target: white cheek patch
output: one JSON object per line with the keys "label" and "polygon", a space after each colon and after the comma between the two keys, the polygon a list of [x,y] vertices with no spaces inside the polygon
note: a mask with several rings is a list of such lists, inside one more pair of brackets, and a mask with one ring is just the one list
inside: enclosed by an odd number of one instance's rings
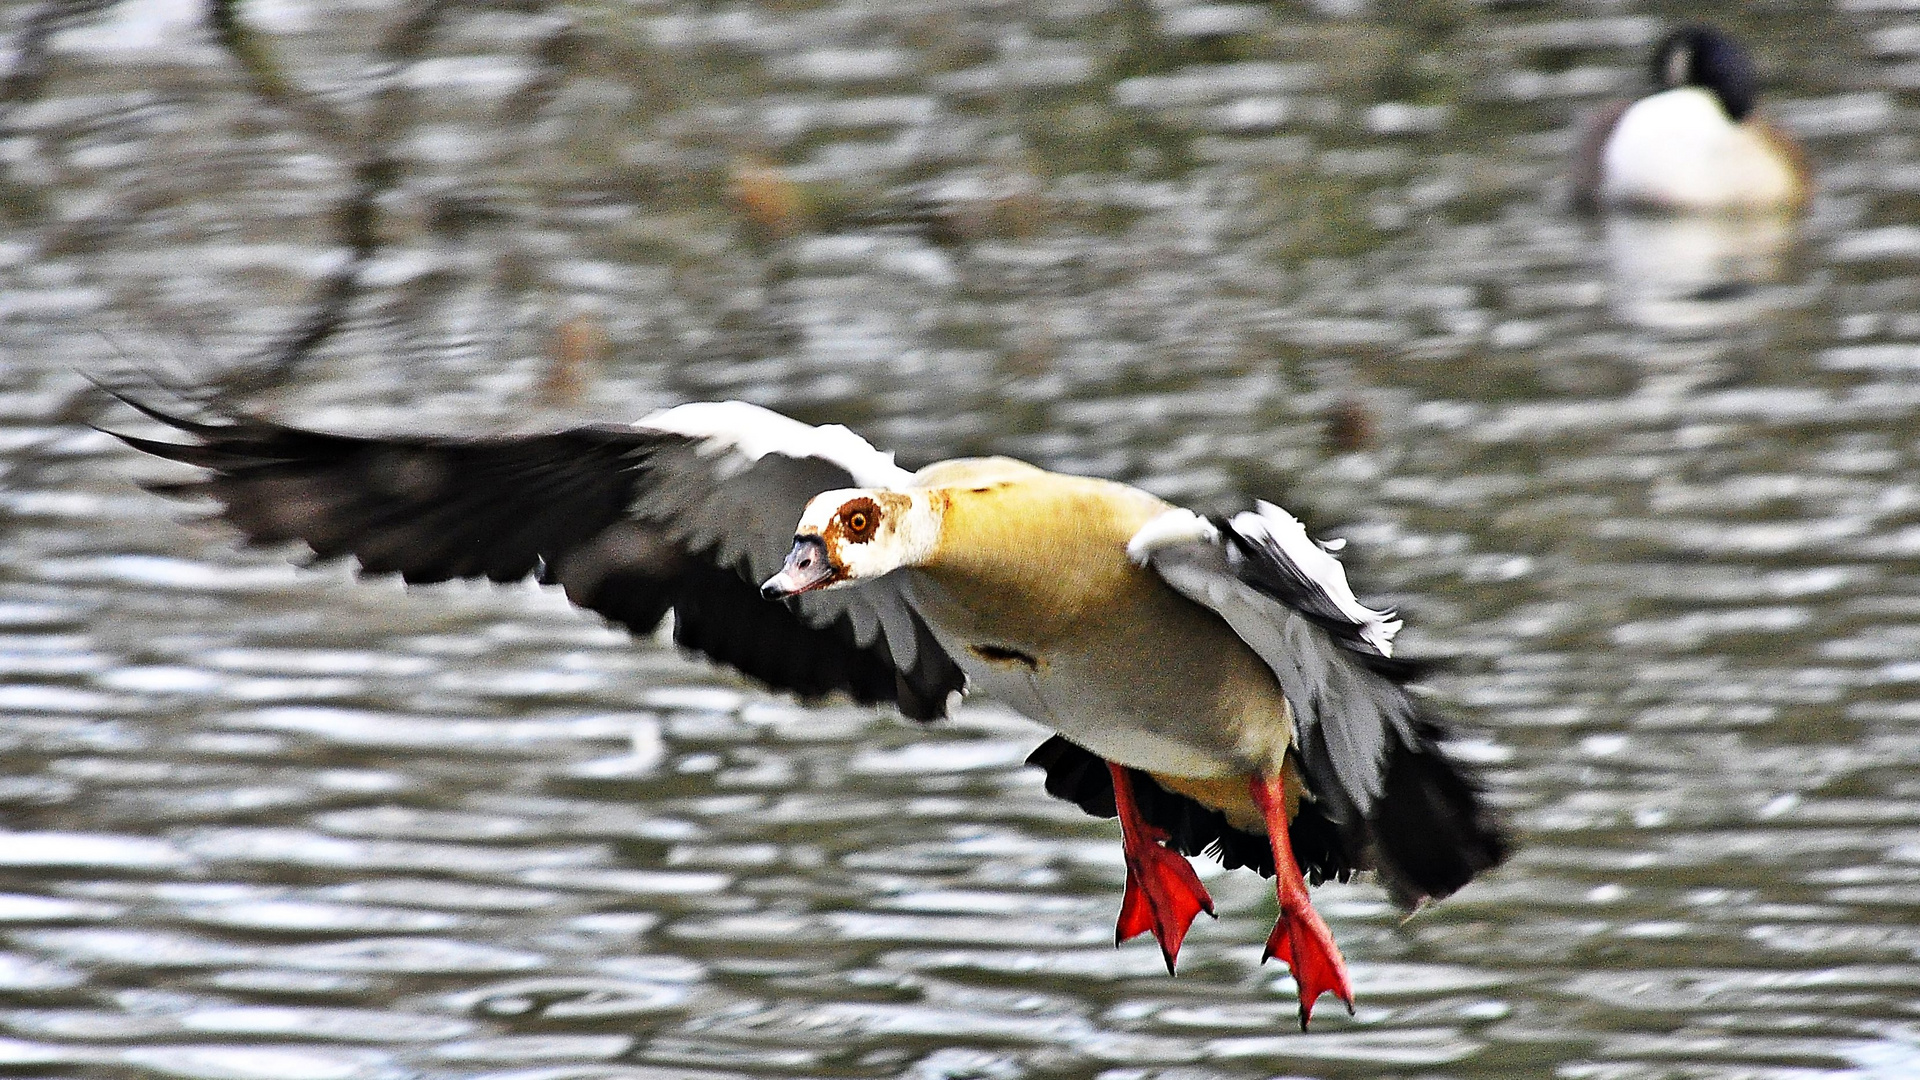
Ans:
{"label": "white cheek patch", "polygon": [[1765,193],[1785,182],[1786,175],[1765,152],[1751,152],[1752,134],[1730,120],[1710,90],[1688,86],[1645,97],[1620,116],[1602,151],[1603,188],[1608,199],[1675,208],[1709,209],[1774,196]]}
{"label": "white cheek patch", "polygon": [[891,558],[891,554],[876,542],[854,543],[842,539],[833,553],[850,580],[863,580],[881,576],[898,566],[897,559]]}

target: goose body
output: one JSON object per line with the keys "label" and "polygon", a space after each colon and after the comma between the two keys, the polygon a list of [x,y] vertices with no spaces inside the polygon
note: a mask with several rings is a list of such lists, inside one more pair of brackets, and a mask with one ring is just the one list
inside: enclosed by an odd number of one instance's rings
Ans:
{"label": "goose body", "polygon": [[1604,112],[1590,129],[1575,168],[1575,200],[1590,206],[1613,206],[1682,213],[1767,214],[1793,211],[1804,203],[1811,189],[1799,147],[1756,112],[1758,81],[1751,59],[1737,41],[1710,27],[1689,27],[1670,34],[1654,51],[1653,68],[1657,91]]}
{"label": "goose body", "polygon": [[926,564],[907,571],[916,605],[975,689],[1015,707],[1104,758],[1149,771],[1183,777],[1246,775],[1251,767],[1279,768],[1287,745],[1289,717],[1270,672],[1225,623],[1183,597],[1127,555],[1127,544],[1146,523],[1175,508],[1137,489],[1103,480],[1052,474],[1024,464],[1000,461],[946,463],[915,477],[916,483],[934,482],[944,504],[942,544]]}
{"label": "goose body", "polygon": [[1294,968],[1305,1020],[1321,991],[1352,1001],[1339,950],[1307,899],[1305,882],[1370,869],[1404,906],[1449,894],[1505,857],[1507,837],[1467,769],[1441,751],[1445,725],[1401,688],[1408,669],[1389,655],[1398,619],[1360,604],[1333,555],[1284,511],[1267,503],[1228,519],[1206,519],[1123,483],[1055,473],[1003,457],[944,461],[911,474],[845,427],[813,427],[742,402],[688,404],[621,425],[495,439],[333,436],[239,415],[189,420],[127,398],[140,411],[193,437],[186,443],[120,436],[135,448],[206,470],[198,479],[156,489],[212,498],[252,542],[304,541],[320,557],[352,556],[367,573],[397,573],[410,582],[538,576],[583,606],[644,633],[673,611],[675,641],[777,688],[812,697],[836,692],[925,721],[944,716],[962,691],[991,695],[1058,733],[1033,753],[1049,792],[1101,817],[1120,817],[1129,875],[1118,938],[1153,932],[1171,969],[1189,923],[1212,904],[1183,856],[1208,852],[1275,877],[1282,913],[1267,950]]}
{"label": "goose body", "polygon": [[1696,212],[1787,209],[1801,201],[1805,193],[1804,180],[1772,129],[1756,124],[1732,121],[1711,91],[1684,85],[1637,101],[1621,115],[1603,149],[1604,199],[1617,204]]}

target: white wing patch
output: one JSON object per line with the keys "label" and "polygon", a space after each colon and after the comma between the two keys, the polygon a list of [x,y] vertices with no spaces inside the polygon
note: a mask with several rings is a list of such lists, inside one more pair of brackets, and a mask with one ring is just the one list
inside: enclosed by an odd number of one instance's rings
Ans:
{"label": "white wing patch", "polygon": [[895,464],[893,453],[879,451],[863,438],[841,425],[811,426],[765,408],[741,401],[688,403],[650,414],[635,422],[634,426],[704,439],[703,453],[729,453],[736,460],[722,466],[723,474],[735,473],[768,454],[822,458],[848,470],[856,486],[888,489],[908,486],[912,475]]}
{"label": "white wing patch", "polygon": [[1316,542],[1308,536],[1302,523],[1281,507],[1264,501],[1256,501],[1256,511],[1243,512],[1232,519],[1232,527],[1244,538],[1265,543],[1295,567],[1305,579],[1313,583],[1341,613],[1358,626],[1360,636],[1375,647],[1382,656],[1392,656],[1392,640],[1403,624],[1392,612],[1375,610],[1362,605],[1352,591],[1342,566],[1332,553],[1345,547],[1345,540]]}
{"label": "white wing patch", "polygon": [[1219,542],[1220,534],[1218,528],[1202,516],[1184,508],[1174,508],[1160,514],[1144,523],[1127,543],[1126,550],[1129,559],[1137,565],[1145,567],[1153,553],[1165,548],[1196,542],[1212,544]]}

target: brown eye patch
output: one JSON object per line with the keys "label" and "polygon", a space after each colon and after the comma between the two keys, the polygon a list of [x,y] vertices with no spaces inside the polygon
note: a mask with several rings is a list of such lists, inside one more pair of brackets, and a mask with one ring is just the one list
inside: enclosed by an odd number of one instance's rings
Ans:
{"label": "brown eye patch", "polygon": [[844,538],[855,543],[863,543],[871,539],[877,530],[881,513],[879,507],[870,499],[863,498],[850,501],[841,508],[839,516],[844,528]]}

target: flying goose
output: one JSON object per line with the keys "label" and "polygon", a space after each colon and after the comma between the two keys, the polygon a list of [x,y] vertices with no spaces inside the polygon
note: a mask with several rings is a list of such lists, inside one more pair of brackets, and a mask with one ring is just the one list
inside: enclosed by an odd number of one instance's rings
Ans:
{"label": "flying goose", "polygon": [[1786,213],[1802,207],[1811,190],[1804,157],[1798,145],[1755,113],[1759,79],[1751,57],[1737,41],[1713,27],[1693,26],[1674,30],[1657,45],[1651,61],[1656,93],[1605,109],[1588,130],[1574,167],[1575,202],[1589,208],[1605,205],[1678,212],[1750,214]]}
{"label": "flying goose", "polygon": [[1116,942],[1152,932],[1171,971],[1190,923],[1213,903],[1184,856],[1204,852],[1275,878],[1280,914],[1265,951],[1289,964],[1298,985],[1302,1028],[1323,991],[1353,1006],[1346,966],[1305,885],[1369,868],[1403,908],[1448,895],[1504,858],[1509,841],[1470,771],[1442,751],[1443,722],[1401,686],[1414,669],[1390,654],[1399,619],[1357,601],[1335,556],[1284,510],[1265,502],[1227,519],[1203,517],[1118,482],[1049,472],[1005,457],[941,461],[912,474],[843,426],[813,427],[745,402],[681,404],[628,425],[499,438],[362,437],[320,433],[244,415],[177,416],[129,397],[129,405],[193,438],[181,443],[119,435],[135,449],[207,470],[198,480],[151,485],[165,494],[211,498],[251,544],[302,541],[321,559],[352,556],[365,574],[399,574],[409,583],[534,577],[636,633],[651,632],[671,609],[675,641],[771,686],[809,699],[837,692],[928,722],[946,715],[962,691],[983,691],[1058,732],[1032,754],[1050,792],[1099,817],[1119,817],[1127,876]]}

